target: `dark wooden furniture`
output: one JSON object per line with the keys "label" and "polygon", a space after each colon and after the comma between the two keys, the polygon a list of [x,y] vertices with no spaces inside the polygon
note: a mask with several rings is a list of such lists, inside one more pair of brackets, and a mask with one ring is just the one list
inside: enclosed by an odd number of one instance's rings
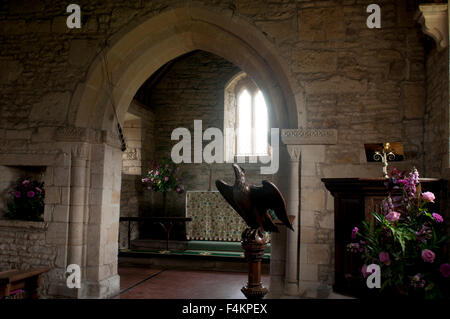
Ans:
{"label": "dark wooden furniture", "polygon": [[264,255],[264,251],[266,247],[266,240],[263,233],[260,228],[257,229],[247,228],[243,231],[241,245],[244,250],[244,254],[248,264],[248,282],[240,291],[245,295],[247,299],[263,299],[269,290],[263,286],[261,280],[261,261]]}
{"label": "dark wooden furniture", "polygon": [[30,299],[38,299],[39,297],[38,291],[40,279],[41,275],[49,270],[49,268],[41,268],[43,269],[29,270],[14,270],[16,269],[0,272],[0,299],[10,296],[12,292],[23,289],[26,293],[26,296]]}
{"label": "dark wooden furniture", "polygon": [[[351,232],[354,226],[361,228],[361,221],[373,219],[371,212],[378,208],[382,201],[387,195],[383,178],[325,178],[321,180],[334,197],[335,249],[335,282],[333,288],[335,292],[347,295],[361,297],[367,289],[360,276],[361,272],[362,262],[358,256],[347,251],[346,247],[351,241]],[[432,191],[436,196],[435,204],[428,206],[434,212],[439,212],[444,198],[446,184],[444,180],[436,179],[420,179],[423,191]]]}
{"label": "dark wooden furniture", "polygon": [[141,223],[146,222],[151,223],[155,223],[159,224],[163,228],[166,233],[166,250],[169,250],[170,233],[173,227],[174,223],[184,223],[192,221],[192,218],[188,217],[120,217],[120,222],[124,222],[128,221],[128,248],[130,248],[131,240],[130,241],[131,235],[131,222],[136,222]]}

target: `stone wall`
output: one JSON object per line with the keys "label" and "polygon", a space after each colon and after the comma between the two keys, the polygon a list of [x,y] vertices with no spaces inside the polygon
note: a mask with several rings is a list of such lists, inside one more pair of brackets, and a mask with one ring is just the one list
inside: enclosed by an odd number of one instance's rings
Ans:
{"label": "stone wall", "polygon": [[427,56],[426,61],[427,93],[426,110],[424,120],[424,133],[425,171],[426,177],[442,178],[442,175],[449,166],[448,148],[449,138],[449,119],[448,115],[449,111],[449,71],[448,67],[449,59],[449,53],[448,48],[439,52],[434,48]]}
{"label": "stone wall", "polygon": [[[56,245],[49,244],[46,240],[48,227],[48,223],[42,222],[32,222],[9,220],[0,220],[0,271],[4,271],[12,269],[17,269],[24,270],[40,268],[54,268],[56,264],[57,253],[57,249]],[[48,274],[44,274],[42,278],[40,295],[47,296],[49,280]]]}
{"label": "stone wall", "polygon": [[[420,31],[413,20],[414,10],[407,10],[406,0],[381,0],[377,2],[382,7],[382,29],[367,29],[366,24],[368,0],[294,1],[225,0],[221,1],[78,1],[82,9],[83,28],[70,30],[66,26],[66,2],[32,1],[2,1],[0,8],[0,63],[2,70],[0,77],[0,152],[2,156],[12,154],[18,163],[53,152],[64,152],[72,162],[66,163],[54,173],[61,185],[49,188],[47,217],[52,218],[47,233],[60,241],[61,261],[58,272],[60,278],[67,260],[73,259],[85,265],[90,296],[105,296],[117,285],[117,242],[120,190],[121,153],[117,148],[115,135],[103,123],[103,119],[114,119],[109,101],[96,109],[95,102],[101,100],[102,80],[94,76],[87,89],[83,85],[90,79],[88,71],[97,55],[103,50],[109,50],[116,40],[129,32],[133,23],[144,21],[181,6],[207,8],[194,13],[208,20],[208,12],[219,13],[218,25],[232,26],[225,31],[241,39],[254,38],[247,43],[251,50],[258,51],[265,59],[253,65],[242,52],[250,52],[226,42],[226,35],[218,41],[205,21],[201,32],[198,16],[192,32],[197,32],[195,46],[201,48],[212,42],[216,50],[227,54],[255,73],[255,65],[264,68],[270,63],[265,60],[275,56],[284,62],[286,69],[274,69],[274,76],[258,80],[269,85],[287,87],[278,74],[285,74],[292,88],[297,109],[298,123],[302,128],[337,129],[337,145],[300,146],[301,186],[300,217],[297,221],[301,238],[298,274],[304,294],[317,297],[317,291],[328,291],[333,280],[333,216],[332,201],[320,181],[321,177],[380,176],[380,165],[365,163],[363,143],[398,140],[404,143],[407,161],[399,164],[400,168],[416,167],[424,170],[423,123],[426,96],[424,52]],[[199,180],[192,188],[208,188],[208,173],[204,170],[198,175],[189,175],[196,170],[186,165],[186,179]],[[113,61],[117,75],[125,69],[135,76],[144,76],[137,71],[152,69],[146,64],[134,73],[127,69],[131,61]],[[187,40],[184,44],[173,43],[163,55],[183,52],[182,46],[192,46]],[[74,218],[71,230],[76,235],[66,247],[68,217]],[[221,126],[220,116],[210,109],[206,115]],[[92,123],[92,129],[73,127],[75,123]],[[83,175],[84,179],[69,180],[71,173]],[[127,92],[129,100],[119,107],[127,108],[134,92]],[[1,157],[0,165],[13,165],[12,158],[5,162]],[[86,99],[79,103],[81,92],[87,92]],[[186,118],[186,127],[192,128],[193,121]],[[192,119],[198,117],[195,108],[191,108]],[[90,108],[84,114],[76,113],[83,107]],[[215,169],[214,179],[223,173]],[[162,136],[163,131],[155,131],[155,136]],[[165,61],[154,61],[160,67]],[[214,79],[225,75],[214,73]],[[132,54],[140,52],[132,46]],[[198,101],[205,99],[199,94]]]}
{"label": "stone wall", "polygon": [[[426,62],[427,90],[427,96],[426,111],[424,121],[424,131],[425,141],[424,145],[425,157],[425,172],[428,177],[443,178],[448,181],[450,176],[449,167],[449,52],[448,48],[438,52],[434,46],[427,56]],[[446,198],[442,206],[442,212],[447,229],[447,233],[450,233],[450,205],[448,189],[448,185],[443,194]],[[450,241],[448,245],[450,250]]]}
{"label": "stone wall", "polygon": [[[144,190],[141,180],[146,173],[151,161],[154,157],[154,115],[152,109],[141,104],[134,99],[128,111],[128,115],[124,123],[123,132],[126,140],[127,148],[122,157],[122,179],[120,205],[120,217],[132,217],[139,216],[140,212],[147,209],[151,204],[152,199],[149,193]],[[128,233],[127,222],[120,223],[119,248],[127,248],[128,242]],[[134,225],[130,238],[134,239],[139,237],[139,228]]]}
{"label": "stone wall", "polygon": [[400,168],[410,168],[415,165],[419,170],[423,169],[423,120],[425,105],[424,51],[422,43],[422,35],[413,18],[415,12],[406,10],[405,1],[386,1],[376,2],[382,7],[382,29],[368,29],[365,25],[367,15],[365,10],[370,1],[354,1],[332,2],[302,1],[298,13],[298,40],[291,48],[292,70],[305,89],[306,109],[305,127],[323,129],[329,128],[337,130],[337,145],[304,145],[298,150],[301,155],[300,280],[303,294],[314,296],[324,296],[333,282],[334,248],[334,202],[332,197],[324,188],[320,178],[341,177],[381,177],[381,165],[377,163],[366,163],[363,143],[377,143],[391,141],[402,141],[407,161],[392,164]]}
{"label": "stone wall", "polygon": [[[194,120],[202,120],[202,132],[211,126],[224,131],[224,96],[226,83],[241,70],[228,61],[213,54],[202,51],[198,51],[176,62],[170,70],[152,90],[151,99],[151,105],[155,113],[155,157],[160,158],[170,155],[171,149],[179,141],[171,141],[171,132],[178,127],[185,127],[191,132],[192,146],[194,138]],[[185,189],[192,191],[199,190],[204,191],[210,188],[210,172],[212,175],[211,189],[216,191],[215,180],[220,178],[232,183],[234,182],[234,173],[230,164],[183,163],[180,167],[180,174],[183,178]],[[171,192],[168,196],[168,212],[174,215],[185,216],[185,194],[181,195]],[[270,176],[260,176],[258,164],[243,164],[250,182],[259,183],[265,178],[270,180]],[[161,194],[152,194],[155,199],[153,208],[161,207]],[[204,141],[203,146],[207,145],[210,141]]]}
{"label": "stone wall", "polygon": [[[416,166],[422,169],[423,157],[423,139],[422,135],[425,100],[424,51],[421,40],[422,35],[413,18],[414,11],[407,12],[401,1],[382,1],[378,3],[382,9],[382,29],[368,29],[365,25],[365,1],[344,1],[344,5],[313,5],[314,1],[302,1],[298,15],[299,31],[299,41],[292,50],[293,70],[306,89],[307,126],[313,128],[336,128],[338,132],[338,145],[327,147],[325,151],[325,164],[320,167],[321,173],[326,177],[371,174],[360,170],[367,170],[372,164],[366,165],[363,144],[390,141],[400,141],[404,143],[405,153],[408,163],[401,166]],[[364,166],[351,173],[354,164]]]}

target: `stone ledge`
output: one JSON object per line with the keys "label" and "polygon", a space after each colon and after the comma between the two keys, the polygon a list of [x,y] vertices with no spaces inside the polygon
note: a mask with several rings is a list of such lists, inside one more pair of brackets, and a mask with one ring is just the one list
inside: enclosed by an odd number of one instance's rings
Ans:
{"label": "stone ledge", "polygon": [[281,139],[284,144],[303,145],[322,145],[337,144],[337,129],[283,129],[281,133]]}
{"label": "stone ledge", "polygon": [[27,229],[34,230],[32,229],[41,230],[47,230],[48,226],[48,223],[43,221],[32,221],[16,220],[4,219],[0,219],[0,227],[11,228],[16,228]]}

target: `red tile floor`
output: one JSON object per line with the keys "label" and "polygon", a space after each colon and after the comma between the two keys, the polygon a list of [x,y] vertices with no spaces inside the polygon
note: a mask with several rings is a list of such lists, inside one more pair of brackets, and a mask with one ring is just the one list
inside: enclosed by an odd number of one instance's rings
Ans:
{"label": "red tile floor", "polygon": [[[160,269],[137,266],[119,266],[119,272],[121,283],[121,293],[114,298],[119,299],[208,299],[245,299],[240,290],[247,282],[247,273],[209,271],[181,270]],[[262,275],[263,286],[269,287],[269,275]]]}

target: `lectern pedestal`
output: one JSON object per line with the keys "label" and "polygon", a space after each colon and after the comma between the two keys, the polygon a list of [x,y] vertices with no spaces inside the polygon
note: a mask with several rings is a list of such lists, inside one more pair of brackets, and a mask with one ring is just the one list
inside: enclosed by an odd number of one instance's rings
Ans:
{"label": "lectern pedestal", "polygon": [[246,228],[242,234],[242,239],[241,244],[244,250],[245,257],[248,262],[248,283],[241,290],[247,299],[262,299],[267,294],[268,290],[261,284],[261,261],[264,255],[264,251],[266,247],[266,240],[263,233],[260,229],[256,229]]}

